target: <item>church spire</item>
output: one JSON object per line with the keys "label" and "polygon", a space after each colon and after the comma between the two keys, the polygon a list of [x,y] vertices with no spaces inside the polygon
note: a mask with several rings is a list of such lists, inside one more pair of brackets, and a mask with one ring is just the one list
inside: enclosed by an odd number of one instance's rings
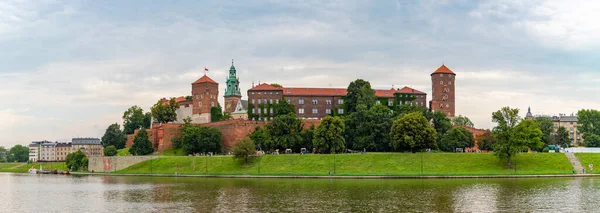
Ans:
{"label": "church spire", "polygon": [[224,97],[230,96],[240,96],[241,98],[241,94],[239,86],[239,79],[237,76],[237,72],[234,65],[234,61],[232,58],[232,61],[231,66],[229,70],[229,75],[226,81],[226,87]]}

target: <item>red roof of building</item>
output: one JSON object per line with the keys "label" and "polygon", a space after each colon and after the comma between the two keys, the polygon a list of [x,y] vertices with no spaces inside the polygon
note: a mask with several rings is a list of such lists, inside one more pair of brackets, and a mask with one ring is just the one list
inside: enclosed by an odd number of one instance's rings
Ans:
{"label": "red roof of building", "polygon": [[344,88],[283,88],[283,94],[287,96],[340,96],[344,96],[347,94],[347,90]]}
{"label": "red roof of building", "polygon": [[192,84],[205,83],[211,83],[218,84],[218,83],[210,78],[206,75],[204,75],[204,76],[192,83]]}
{"label": "red roof of building", "polygon": [[393,89],[387,90],[375,90],[375,95],[378,97],[387,97],[389,98],[394,97],[394,93],[395,94],[397,90],[396,90],[392,88]]}
{"label": "red roof of building", "polygon": [[436,71],[434,71],[431,75],[438,73],[442,73],[453,74],[455,75],[456,74],[444,65],[440,66]]}
{"label": "red roof of building", "polygon": [[283,90],[283,88],[277,87],[271,85],[266,83],[262,83],[250,89],[250,91],[270,91]]}
{"label": "red roof of building", "polygon": [[406,86],[401,89],[397,91],[397,93],[408,94],[416,94],[425,95],[427,94],[423,92],[418,90],[413,89],[409,87]]}

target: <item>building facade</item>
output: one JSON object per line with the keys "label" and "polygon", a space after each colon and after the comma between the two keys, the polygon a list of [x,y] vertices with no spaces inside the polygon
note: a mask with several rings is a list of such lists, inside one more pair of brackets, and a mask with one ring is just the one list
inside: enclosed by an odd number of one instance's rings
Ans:
{"label": "building facade", "polygon": [[569,139],[573,140],[572,141],[571,146],[582,146],[584,145],[583,134],[578,129],[579,126],[577,122],[578,120],[577,115],[573,115],[559,114],[559,116],[552,116],[551,118],[553,122],[554,126],[554,132],[558,131],[558,128],[563,127],[566,129],[569,134]]}
{"label": "building facade", "polygon": [[65,161],[68,154],[70,153],[71,149],[71,143],[66,142],[64,143],[57,143],[55,147],[55,156],[56,156],[55,160],[58,161]]}
{"label": "building facade", "polygon": [[[254,120],[271,120],[274,114],[272,105],[278,103],[283,100],[287,101],[294,106],[295,110],[297,116],[304,119],[320,119],[330,115],[344,115],[344,98],[347,94],[346,88],[291,88],[263,83],[256,86],[248,90],[248,101],[249,119]],[[394,89],[384,90],[374,90],[377,97],[377,103],[392,106],[400,104],[407,104],[414,105],[426,108],[426,103],[427,97],[426,93],[407,87]]]}
{"label": "building facade", "polygon": [[99,138],[73,138],[72,140],[70,153],[71,152],[76,152],[80,150],[88,157],[100,157],[104,156],[103,149],[104,151],[104,149]]}
{"label": "building facade", "polygon": [[56,161],[56,144],[58,143],[52,142],[48,143],[43,143],[42,142],[40,151],[41,153],[41,158],[37,161]]}
{"label": "building facade", "polygon": [[44,140],[45,141],[34,141],[30,143],[28,147],[29,149],[29,162],[37,162],[41,160],[42,160],[42,144],[52,143],[52,142]]}
{"label": "building facade", "polygon": [[232,59],[232,64],[229,70],[229,75],[227,79],[226,80],[226,85],[224,97],[224,103],[225,105],[223,109],[225,114],[226,113],[231,113],[235,112],[239,102],[241,101],[241,97],[242,97],[240,90],[239,85],[240,82],[236,72],[237,72],[235,68]]}
{"label": "building facade", "polygon": [[431,74],[432,86],[432,99],[430,103],[430,107],[431,111],[439,110],[445,113],[447,117],[451,118],[455,116],[455,78],[456,74],[451,70],[444,65],[443,65]]}
{"label": "building facade", "polygon": [[196,123],[206,123],[210,122],[211,118],[211,108],[217,106],[218,102],[218,83],[210,78],[205,74],[203,77],[192,83],[192,114],[197,116],[197,118],[191,118]]}

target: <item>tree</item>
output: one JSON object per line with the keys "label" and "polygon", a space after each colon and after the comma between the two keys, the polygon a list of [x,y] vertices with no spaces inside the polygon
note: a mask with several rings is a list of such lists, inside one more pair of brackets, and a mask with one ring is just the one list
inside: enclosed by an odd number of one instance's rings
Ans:
{"label": "tree", "polygon": [[211,107],[211,122],[217,122],[223,120],[223,112],[221,107],[220,104],[216,104],[218,105],[214,107]]}
{"label": "tree", "polygon": [[144,114],[143,109],[135,105],[125,111],[122,117],[123,119],[123,124],[124,130],[122,131],[126,134],[133,134],[135,129],[136,130],[140,128],[150,128],[150,122],[151,121],[146,118],[146,114]]}
{"label": "tree", "polygon": [[14,145],[8,152],[7,157],[7,161],[10,162],[27,162],[29,159],[29,148],[25,146],[19,145]]}
{"label": "tree", "polygon": [[545,144],[556,144],[554,140],[556,138],[553,136],[554,130],[554,126],[553,122],[550,118],[546,117],[538,117],[534,120],[542,132],[542,142]]}
{"label": "tree", "polygon": [[[553,144],[559,145],[562,147],[566,147],[571,144],[572,139],[571,141],[569,138],[569,134],[565,127],[561,127],[563,126],[559,127],[555,133],[552,133],[553,139]],[[587,141],[584,142],[586,142],[586,146],[588,146]]]}
{"label": "tree", "polygon": [[310,149],[311,151],[313,147],[313,141],[316,128],[313,124],[306,129],[301,132],[302,141],[295,147],[294,146],[295,149],[299,150],[302,148],[306,148],[310,153]]}
{"label": "tree", "polygon": [[275,83],[271,83],[273,84],[269,84],[274,87],[280,88],[284,87],[282,85]]}
{"label": "tree", "polygon": [[120,149],[125,148],[126,142],[127,139],[125,135],[120,129],[120,128],[119,124],[115,123],[110,125],[109,125],[101,139],[103,147],[113,146],[118,149]]}
{"label": "tree", "polygon": [[266,141],[270,140],[270,136],[265,128],[263,128],[259,126],[257,126],[254,131],[250,134],[249,133],[249,138],[256,144],[258,148],[262,150],[263,146],[265,148],[273,148],[271,147],[265,147],[265,146],[268,142]]}
{"label": "tree", "polygon": [[265,147],[271,149],[282,149],[291,148],[302,141],[301,133],[303,129],[303,125],[302,121],[293,114],[289,113],[291,114],[277,116],[269,123],[265,125],[265,127],[270,137],[265,143]]}
{"label": "tree", "polygon": [[4,146],[0,146],[0,163],[3,162],[7,162],[7,151],[5,147]]}
{"label": "tree", "polygon": [[585,145],[592,147],[600,147],[600,111],[591,109],[587,110],[583,109],[578,112],[578,124],[581,126],[577,129],[582,132]]}
{"label": "tree", "polygon": [[133,154],[136,155],[146,155],[151,153],[154,152],[151,141],[149,140],[147,132],[145,128],[141,128],[135,136],[133,142],[133,144],[129,151]]}
{"label": "tree", "polygon": [[252,156],[256,154],[255,144],[254,143],[250,138],[246,137],[242,139],[237,141],[233,148],[234,159],[244,159],[245,163],[248,163],[248,161]]}
{"label": "tree", "polygon": [[414,112],[408,114],[393,121],[390,133],[390,145],[395,150],[410,150],[414,152],[417,150],[429,148],[435,149],[437,147],[436,142],[436,130],[428,123],[426,118],[420,112]]}
{"label": "tree", "polygon": [[154,119],[159,123],[165,123],[172,122],[177,120],[177,116],[176,111],[179,107],[180,106],[176,103],[175,98],[172,98],[168,101],[163,100],[165,99],[160,99],[151,109],[151,114]]}
{"label": "tree", "polygon": [[273,105],[274,115],[272,116],[276,117],[282,115],[286,115],[290,114],[290,113],[295,115],[295,109],[294,105],[290,103],[283,97],[283,98],[279,100],[279,102]]}
{"label": "tree", "polygon": [[377,104],[367,110],[366,106],[360,104],[357,108],[357,112],[351,114],[345,118],[346,129],[345,134],[346,140],[349,148],[360,150],[365,149],[369,151],[389,151],[389,134],[392,123],[392,114],[390,109],[383,105]]}
{"label": "tree", "polygon": [[222,136],[221,132],[217,129],[212,127],[200,126],[187,123],[180,127],[181,135],[173,139],[173,141],[176,145],[176,147],[182,148],[187,154],[204,153],[217,153],[221,151],[221,140]]}
{"label": "tree", "polygon": [[70,171],[75,171],[84,170],[87,168],[88,164],[88,159],[86,155],[80,150],[76,151],[78,152],[73,152],[67,155],[65,162],[68,169],[72,170]]}
{"label": "tree", "polygon": [[507,160],[507,167],[512,167],[511,159],[519,152],[525,151],[528,148],[538,148],[543,145],[541,141],[542,132],[534,121],[530,120],[522,121],[518,114],[520,109],[513,109],[509,107],[504,107],[492,114],[492,121],[498,124],[493,130],[494,136],[494,153],[501,159]]}
{"label": "tree", "polygon": [[105,147],[104,150],[104,155],[107,156],[115,156],[117,154],[117,150],[114,145],[113,147],[111,144],[111,146]]}
{"label": "tree", "polygon": [[461,126],[458,126],[448,131],[446,134],[444,134],[440,140],[439,146],[441,150],[449,152],[455,152],[456,148],[460,148],[473,147],[474,145],[474,141],[473,134],[469,131]]}
{"label": "tree", "polygon": [[452,119],[452,125],[459,126],[465,126],[469,127],[474,128],[474,124],[473,123],[468,117],[460,115],[458,115],[458,116]]}
{"label": "tree", "polygon": [[477,145],[480,150],[486,150],[491,151],[493,150],[494,142],[493,135],[491,131],[487,130],[484,133],[484,134],[478,136],[477,139]]}
{"label": "tree", "polygon": [[452,124],[451,119],[447,118],[446,114],[439,110],[437,110],[433,112],[427,115],[426,114],[428,120],[430,120],[438,135],[438,137],[445,134],[448,131],[452,128]]}
{"label": "tree", "polygon": [[343,134],[345,127],[343,120],[339,117],[334,117],[328,116],[322,120],[320,125],[317,128],[313,140],[313,146],[318,149],[325,153],[335,153],[344,149],[345,140]]}
{"label": "tree", "polygon": [[347,90],[347,94],[344,99],[344,103],[345,107],[347,113],[351,113],[356,112],[358,105],[365,105],[368,109],[375,104],[377,99],[375,95],[375,90],[371,89],[371,86],[369,82],[362,79],[357,79],[349,84]]}

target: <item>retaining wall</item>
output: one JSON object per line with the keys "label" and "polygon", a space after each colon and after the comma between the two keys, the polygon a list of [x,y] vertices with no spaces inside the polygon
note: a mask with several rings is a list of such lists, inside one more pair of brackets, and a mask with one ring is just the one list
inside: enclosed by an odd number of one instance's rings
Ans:
{"label": "retaining wall", "polygon": [[88,158],[88,170],[98,172],[112,172],[124,169],[130,166],[147,160],[159,158],[161,156],[113,156],[111,157],[94,157]]}

